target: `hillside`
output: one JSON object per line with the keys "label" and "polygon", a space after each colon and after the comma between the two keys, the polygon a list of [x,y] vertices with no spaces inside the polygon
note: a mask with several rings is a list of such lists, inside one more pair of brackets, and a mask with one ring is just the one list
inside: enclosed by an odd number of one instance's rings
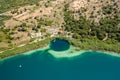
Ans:
{"label": "hillside", "polygon": [[[82,48],[80,49],[104,50],[118,52],[120,52],[120,48],[117,46],[120,46],[120,0],[0,0],[0,51],[2,51],[16,47],[21,45],[28,44],[34,41],[39,41],[48,37],[52,37],[58,34],[63,34],[67,36],[70,36],[73,40],[77,40],[72,43],[73,44]],[[77,43],[81,43],[80,45]],[[87,46],[90,45],[92,46]]]}

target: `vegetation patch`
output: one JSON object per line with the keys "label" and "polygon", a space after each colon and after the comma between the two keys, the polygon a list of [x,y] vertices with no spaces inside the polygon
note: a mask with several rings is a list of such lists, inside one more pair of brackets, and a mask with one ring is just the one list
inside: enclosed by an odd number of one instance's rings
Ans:
{"label": "vegetation patch", "polygon": [[0,13],[2,13],[6,11],[10,10],[14,8],[19,8],[17,7],[23,6],[27,4],[31,5],[36,4],[40,1],[42,0],[0,0]]}
{"label": "vegetation patch", "polygon": [[[120,46],[120,29],[118,27],[120,20],[119,16],[118,14],[114,15],[118,17],[105,17],[100,20],[99,23],[94,23],[96,22],[91,21],[84,16],[81,16],[79,19],[79,20],[74,19],[73,12],[68,9],[68,5],[65,5],[64,14],[65,18],[64,16],[65,23],[63,27],[64,30],[69,32],[73,33],[72,38],[76,40],[71,40],[73,45],[78,46],[82,49],[87,49],[109,51],[113,51],[118,52],[120,53],[119,47],[117,46]],[[105,39],[106,38],[108,39]]]}
{"label": "vegetation patch", "polygon": [[20,47],[15,47],[14,49],[5,51],[6,52],[0,53],[0,57],[1,59],[7,57],[15,55],[26,52],[32,50],[44,47],[48,45],[52,39],[53,38],[48,38],[42,41],[40,41],[36,43],[28,44],[24,46]]}
{"label": "vegetation patch", "polygon": [[3,21],[11,18],[10,16],[0,15],[0,26],[4,24]]}

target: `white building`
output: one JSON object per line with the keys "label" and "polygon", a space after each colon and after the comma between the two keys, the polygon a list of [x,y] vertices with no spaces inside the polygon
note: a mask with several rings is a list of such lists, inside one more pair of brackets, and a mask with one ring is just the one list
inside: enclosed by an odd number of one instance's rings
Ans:
{"label": "white building", "polygon": [[42,36],[41,32],[37,32],[39,33],[32,33],[30,34],[31,38],[41,37]]}

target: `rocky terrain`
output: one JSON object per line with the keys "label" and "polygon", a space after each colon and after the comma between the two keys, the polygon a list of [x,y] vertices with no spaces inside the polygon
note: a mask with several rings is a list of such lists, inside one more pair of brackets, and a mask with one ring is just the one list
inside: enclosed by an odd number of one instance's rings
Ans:
{"label": "rocky terrain", "polygon": [[[8,0],[8,3],[3,0],[1,0],[0,3],[0,46],[0,51],[16,46],[17,46],[29,43],[37,39],[43,39],[46,37],[55,36],[52,34],[58,34],[62,29],[62,31],[66,31],[70,32],[66,29],[65,24],[67,24],[65,20],[65,12],[69,11],[70,12],[73,19],[78,20],[82,19],[82,17],[85,17],[88,22],[93,23],[97,25],[99,25],[102,20],[102,19],[109,18],[114,20],[114,18],[119,18],[116,23],[117,27],[117,33],[112,35],[113,39],[118,40],[120,39],[120,24],[117,23],[120,21],[120,0],[29,0],[23,1],[25,0],[17,0],[10,2],[10,0]],[[111,37],[109,36],[110,32],[109,31],[104,34],[100,34],[100,36],[102,35],[102,38],[98,38],[101,40],[105,40],[104,41]],[[3,3],[6,4],[7,7],[4,7]],[[92,29],[93,28],[89,28],[88,31],[91,31]],[[97,35],[92,33],[90,33],[95,36]],[[74,31],[70,31],[72,33],[74,33]],[[75,34],[73,37],[76,36]],[[78,36],[81,37],[82,35]],[[88,34],[89,33],[85,34],[88,35]],[[117,34],[117,39],[116,37]]]}

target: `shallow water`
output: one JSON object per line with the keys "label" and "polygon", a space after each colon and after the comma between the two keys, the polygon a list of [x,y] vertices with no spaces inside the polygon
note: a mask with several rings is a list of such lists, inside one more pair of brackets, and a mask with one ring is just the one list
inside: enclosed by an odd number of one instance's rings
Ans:
{"label": "shallow water", "polygon": [[55,58],[49,53],[46,51],[37,51],[30,55],[21,55],[8,59],[1,61],[0,62],[0,80],[120,80],[120,58],[111,56],[109,55],[104,54],[95,52],[87,52],[76,57],[70,58],[58,58],[60,59]]}

